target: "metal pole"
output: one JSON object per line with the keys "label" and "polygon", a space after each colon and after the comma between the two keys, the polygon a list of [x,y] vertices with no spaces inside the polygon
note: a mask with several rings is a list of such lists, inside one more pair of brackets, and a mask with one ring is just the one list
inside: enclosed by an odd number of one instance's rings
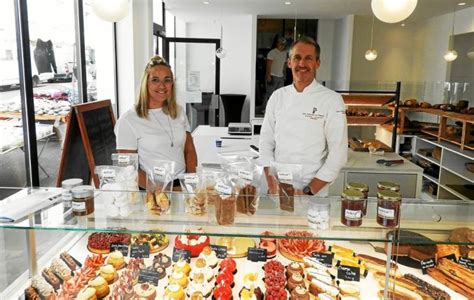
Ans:
{"label": "metal pole", "polygon": [[117,23],[113,21],[113,25],[114,45],[114,72],[115,77],[114,79],[115,83],[115,87],[116,107],[116,111],[117,117],[118,119],[120,115],[119,104],[119,94],[118,79],[119,81],[118,74],[118,56],[117,35]]}
{"label": "metal pole", "polygon": [[77,59],[77,64],[76,68],[77,72],[78,88],[78,95],[80,102],[85,103],[88,99],[87,90],[86,63],[84,35],[84,21],[83,4],[83,0],[75,0],[74,6],[75,20],[75,40],[76,48],[75,50],[78,55],[76,55]]}
{"label": "metal pole", "polygon": [[33,89],[31,65],[31,58],[29,40],[27,0],[14,0],[18,59],[19,65],[20,88],[22,113],[23,139],[25,159],[26,179],[26,186],[39,187],[39,180],[38,161],[35,122],[35,116],[33,96]]}
{"label": "metal pole", "polygon": [[391,147],[394,152],[396,148],[397,138],[398,127],[399,111],[400,94],[401,88],[401,83],[399,80],[396,84],[395,103],[394,117],[392,133],[392,140]]}

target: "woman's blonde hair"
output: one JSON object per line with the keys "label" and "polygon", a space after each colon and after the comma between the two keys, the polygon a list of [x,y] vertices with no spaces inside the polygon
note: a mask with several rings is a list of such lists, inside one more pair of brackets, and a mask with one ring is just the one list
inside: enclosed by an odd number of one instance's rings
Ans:
{"label": "woman's blonde hair", "polygon": [[[148,118],[148,100],[149,96],[148,91],[148,84],[150,71],[152,67],[159,66],[164,66],[170,69],[172,77],[174,77],[170,65],[166,61],[166,60],[159,56],[153,56],[147,64],[144,71],[142,76],[140,85],[139,94],[135,105],[135,109],[138,116],[142,118]],[[175,85],[173,81],[171,97],[164,102],[163,107],[163,112],[168,115],[173,119],[177,118],[178,114]]]}

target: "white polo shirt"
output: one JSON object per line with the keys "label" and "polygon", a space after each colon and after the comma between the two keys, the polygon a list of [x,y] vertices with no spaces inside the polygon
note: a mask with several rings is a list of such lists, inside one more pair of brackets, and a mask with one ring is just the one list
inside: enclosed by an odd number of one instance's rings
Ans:
{"label": "white polo shirt", "polygon": [[272,60],[271,71],[271,75],[274,76],[278,77],[282,77],[284,76],[283,72],[284,66],[287,61],[287,52],[286,50],[280,51],[279,49],[275,48],[271,50],[268,52],[267,57],[268,60]]}
{"label": "white polo shirt", "polygon": [[324,181],[331,182],[337,178],[340,170],[346,163],[348,143],[347,134],[347,123],[344,104],[342,96],[314,81],[299,94],[292,84],[276,90],[269,99],[260,135],[260,160],[264,166],[270,166],[271,161],[286,163],[303,164],[303,170],[304,184],[308,184],[311,179],[316,177]]}
{"label": "white polo shirt", "polygon": [[[149,115],[147,119],[139,117],[136,113],[134,108],[128,111],[119,118],[116,124],[115,129],[118,150],[137,150],[141,169],[146,170],[153,170],[153,160],[157,159],[164,160],[175,161],[175,170],[179,173],[184,172],[186,168],[184,154],[184,147],[186,139],[186,132],[190,132],[190,127],[186,116],[182,108],[178,105],[178,115],[176,119],[173,119],[164,114],[161,108],[155,109],[149,109]],[[173,148],[171,145],[171,134],[173,138]]]}

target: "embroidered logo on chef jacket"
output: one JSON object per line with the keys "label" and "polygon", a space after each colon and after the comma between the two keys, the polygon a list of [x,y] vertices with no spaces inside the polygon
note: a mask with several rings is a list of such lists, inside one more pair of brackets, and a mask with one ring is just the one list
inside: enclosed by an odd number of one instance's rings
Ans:
{"label": "embroidered logo on chef jacket", "polygon": [[317,107],[313,107],[312,113],[303,113],[303,116],[307,118],[309,118],[313,120],[317,120],[323,118],[324,116],[323,114],[319,114],[317,113],[318,111]]}

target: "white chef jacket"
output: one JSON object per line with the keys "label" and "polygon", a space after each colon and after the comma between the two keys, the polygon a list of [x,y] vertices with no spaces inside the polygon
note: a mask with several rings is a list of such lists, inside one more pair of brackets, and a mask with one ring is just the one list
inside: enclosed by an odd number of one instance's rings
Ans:
{"label": "white chef jacket", "polygon": [[271,162],[303,164],[303,180],[306,185],[315,177],[324,181],[331,182],[337,178],[340,170],[347,161],[347,151],[348,145],[347,134],[347,123],[344,104],[342,96],[314,81],[299,94],[292,84],[274,91],[268,102],[261,131],[259,144],[260,152],[260,160],[264,167],[269,167]]}

